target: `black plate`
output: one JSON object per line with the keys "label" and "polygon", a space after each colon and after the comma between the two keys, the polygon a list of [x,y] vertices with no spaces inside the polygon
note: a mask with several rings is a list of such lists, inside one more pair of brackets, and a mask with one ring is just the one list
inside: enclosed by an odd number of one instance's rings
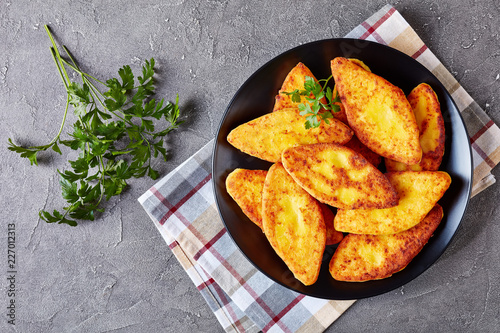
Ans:
{"label": "black plate", "polygon": [[[469,200],[472,183],[472,158],[469,140],[463,121],[457,108],[448,92],[433,74],[412,58],[394,49],[377,43],[352,39],[330,39],[308,43],[290,50],[274,58],[259,69],[242,85],[233,98],[222,119],[215,143],[213,158],[213,179],[216,202],[222,219],[230,235],[245,256],[262,272],[273,280],[288,288],[307,295],[328,299],[345,300],[369,297],[384,293],[399,287],[417,277],[436,261],[445,250],[459,226]],[[270,112],[274,104],[274,98],[287,74],[299,61],[305,63],[319,80],[331,76],[330,61],[337,56],[357,58],[365,62],[373,72],[385,78],[402,89],[407,94],[416,86],[423,82],[428,83],[438,95],[445,121],[446,139],[445,155],[440,169],[448,172],[453,180],[451,186],[439,203],[444,207],[444,217],[440,225],[429,242],[405,269],[386,279],[361,283],[336,281],[329,274],[328,263],[336,247],[327,247],[318,280],[311,286],[305,286],[296,279],[281,259],[277,256],[260,229],[247,218],[226,191],[225,182],[227,175],[236,168],[257,169],[267,170],[271,164],[244,154],[229,144],[226,139],[229,132],[239,125]]]}

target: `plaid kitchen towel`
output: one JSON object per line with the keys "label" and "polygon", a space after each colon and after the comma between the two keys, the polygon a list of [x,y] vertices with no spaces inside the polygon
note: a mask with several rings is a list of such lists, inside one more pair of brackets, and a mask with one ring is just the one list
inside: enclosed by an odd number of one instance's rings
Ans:
{"label": "plaid kitchen towel", "polygon": [[[138,199],[183,267],[216,316],[226,332],[321,332],[337,319],[355,301],[328,301],[307,296],[293,292],[275,283],[258,271],[245,258],[232,241],[220,219],[213,196],[211,170],[212,141],[170,173]],[[474,174],[473,196],[496,181],[489,171],[500,161],[500,130],[463,89],[425,45],[399,13],[392,6],[387,5],[353,30],[345,37],[366,39],[389,45],[410,55],[423,64],[437,76],[451,93],[465,120],[473,148]]]}

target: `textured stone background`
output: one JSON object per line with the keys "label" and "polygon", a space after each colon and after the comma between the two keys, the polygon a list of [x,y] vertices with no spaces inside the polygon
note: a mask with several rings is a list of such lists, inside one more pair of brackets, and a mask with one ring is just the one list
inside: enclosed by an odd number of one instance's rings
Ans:
{"label": "textured stone background", "polygon": [[[136,200],[154,182],[149,179],[133,180],[129,190],[108,204],[106,213],[100,220],[73,228],[62,225],[50,225],[38,219],[38,210],[62,207],[55,168],[65,168],[66,155],[45,154],[36,168],[5,148],[9,137],[20,143],[39,144],[49,141],[57,131],[65,100],[64,91],[49,52],[50,43],[42,26],[49,23],[58,40],[69,48],[85,70],[101,78],[112,77],[121,65],[130,64],[137,70],[144,60],[155,56],[159,71],[158,92],[172,101],[179,92],[186,123],[167,140],[172,158],[166,163],[157,163],[163,175],[174,168],[214,137],[223,112],[238,87],[260,66],[283,51],[306,42],[333,37],[341,37],[384,5],[386,1],[290,1],[278,0],[265,2],[192,0],[162,1],[20,1],[0,0],[0,170],[2,221],[0,231],[0,281],[0,332],[68,332],[221,332],[218,323]],[[421,332],[495,332],[500,326],[500,250],[499,184],[495,184],[472,200],[458,233],[442,257],[420,277],[395,291],[357,302],[327,331],[333,332]],[[442,62],[495,121],[500,124],[500,6],[497,0],[475,1],[471,0],[409,1],[392,2]],[[15,328],[6,324],[6,245],[7,223],[17,223],[17,324]],[[499,167],[493,173],[500,176]]]}

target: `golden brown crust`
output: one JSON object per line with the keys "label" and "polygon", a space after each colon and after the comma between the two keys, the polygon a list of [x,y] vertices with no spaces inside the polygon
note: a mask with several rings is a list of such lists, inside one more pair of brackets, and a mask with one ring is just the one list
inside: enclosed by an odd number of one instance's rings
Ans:
{"label": "golden brown crust", "polygon": [[420,142],[423,152],[422,159],[418,164],[412,165],[408,165],[388,159],[386,159],[385,164],[388,171],[399,171],[408,170],[419,171],[423,170],[434,171],[439,169],[444,154],[445,144],[445,133],[444,120],[442,116],[440,105],[437,96],[431,87],[427,83],[422,83],[412,90],[408,96],[408,100],[414,112],[417,123],[419,125],[420,137]]}
{"label": "golden brown crust", "polygon": [[330,273],[335,280],[357,282],[380,279],[389,277],[405,268],[411,261],[422,249],[428,241],[438,226],[443,216],[443,211],[440,205],[435,205],[434,207],[419,224],[410,229],[396,234],[388,235],[368,235],[350,234],[345,237],[339,245],[330,262],[329,267]]}
{"label": "golden brown crust", "polygon": [[338,244],[343,238],[343,233],[340,232],[334,229],[334,223],[333,223],[335,215],[331,209],[325,204],[321,203],[319,203],[323,214],[323,217],[326,229],[326,245],[331,245]]}
{"label": "golden brown crust", "polygon": [[248,154],[267,161],[275,163],[281,161],[281,153],[285,148],[301,145],[322,142],[333,142],[343,144],[349,141],[353,135],[353,131],[346,125],[335,119],[330,119],[328,124],[324,122],[317,128],[305,129],[305,119],[297,109],[287,109],[279,112],[270,113],[241,125],[231,131],[227,138],[228,142],[238,149]]}
{"label": "golden brown crust", "polygon": [[383,209],[351,210],[338,210],[334,221],[335,229],[339,231],[358,234],[371,234],[376,235],[397,233],[408,229],[419,223],[441,198],[449,187],[451,183],[451,178],[446,172],[438,171],[405,171],[387,173],[386,176],[398,193],[399,197],[399,204],[394,207]]}
{"label": "golden brown crust", "polygon": [[265,179],[267,174],[267,170],[258,170],[236,169],[230,173],[226,179],[226,188],[228,193],[235,201],[249,219],[262,229],[262,192]]}
{"label": "golden brown crust", "polygon": [[419,141],[419,130],[412,110],[402,90],[381,77],[364,69],[345,58],[339,57],[331,60],[331,69],[342,104],[344,105],[349,125],[355,132],[359,140],[371,150],[384,157],[393,159],[408,164],[416,164],[421,160],[422,152]]}
{"label": "golden brown crust", "polygon": [[272,247],[287,265],[297,279],[305,285],[311,285],[316,281],[319,273],[326,241],[326,229],[321,209],[317,201],[301,188],[288,174],[280,163],[275,163],[269,170],[264,184],[263,195],[263,230]]}
{"label": "golden brown crust", "polygon": [[385,176],[361,155],[346,147],[336,144],[329,144],[324,143],[287,148],[282,155],[282,162],[285,168],[298,184],[318,200],[331,206],[343,209],[367,209],[392,207],[398,204],[398,197],[396,192]]}
{"label": "golden brown crust", "polygon": [[342,104],[341,102],[335,102],[334,104],[338,106],[339,106],[339,110],[336,112],[332,112],[333,117],[341,121],[345,124],[348,125],[347,114],[346,116],[345,108]]}
{"label": "golden brown crust", "polygon": [[378,167],[382,160],[381,156],[371,150],[365,145],[354,135],[349,142],[346,143],[345,146],[355,151],[361,155],[366,158],[369,163],[376,167]]}

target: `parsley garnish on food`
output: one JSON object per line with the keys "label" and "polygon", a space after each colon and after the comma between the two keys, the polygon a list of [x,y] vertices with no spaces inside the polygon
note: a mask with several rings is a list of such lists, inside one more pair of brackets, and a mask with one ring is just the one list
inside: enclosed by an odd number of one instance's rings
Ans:
{"label": "parsley garnish on food", "polygon": [[[43,210],[39,212],[40,218],[49,223],[63,223],[73,226],[77,225],[77,220],[94,220],[97,212],[103,212],[102,202],[120,194],[127,185],[127,180],[133,177],[138,178],[146,175],[156,180],[160,175],[151,165],[152,158],[161,157],[167,160],[167,152],[163,144],[163,138],[182,123],[179,119],[178,95],[174,104],[163,100],[158,101],[154,99],[154,59],[146,61],[142,69],[142,76],[138,76],[136,81],[130,66],[126,65],[119,69],[118,74],[119,78],[112,78],[103,82],[82,71],[66,48],[62,45],[66,58],[62,57],[49,29],[45,27],[52,44],[51,53],[67,93],[66,104],[61,125],[55,137],[46,145],[27,147],[18,146],[9,138],[9,149],[30,160],[31,165],[38,165],[37,153],[50,149],[62,155],[60,144],[80,152],[77,159],[69,162],[71,170],[59,171],[62,196],[68,204],[61,212],[56,210],[51,213]],[[61,137],[70,105],[74,108],[74,112],[78,119],[73,125],[73,131],[65,141]],[[75,71],[81,77],[81,83],[71,81],[67,70]],[[155,130],[154,120],[164,119],[166,123],[161,130]]]}
{"label": "parsley garnish on food", "polygon": [[[303,90],[296,89],[291,92],[282,92],[283,94],[290,95],[293,102],[300,103],[298,106],[301,115],[306,117],[305,128],[307,129],[319,127],[323,119],[328,125],[329,123],[328,119],[333,117],[331,111],[336,112],[340,111],[340,106],[334,103],[338,103],[341,101],[337,93],[334,98],[332,89],[327,85],[332,76],[326,79],[318,80],[318,82],[312,77],[306,76]],[[301,103],[301,96],[304,96],[309,103]],[[322,103],[321,100],[326,96],[327,103]]]}

